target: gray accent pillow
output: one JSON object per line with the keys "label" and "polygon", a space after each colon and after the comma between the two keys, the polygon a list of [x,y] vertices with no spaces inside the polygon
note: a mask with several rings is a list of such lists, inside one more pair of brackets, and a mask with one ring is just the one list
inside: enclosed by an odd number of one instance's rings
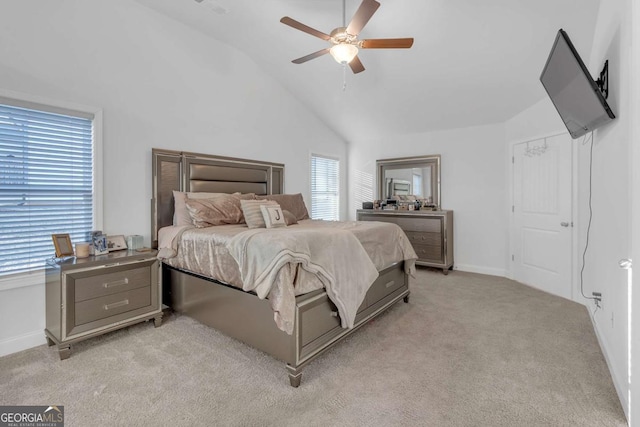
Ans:
{"label": "gray accent pillow", "polygon": [[293,225],[298,223],[294,214],[287,210],[283,210],[283,213],[285,221],[287,226]]}
{"label": "gray accent pillow", "polygon": [[199,228],[207,227],[226,224],[239,224],[244,223],[244,218],[242,209],[240,204],[241,200],[238,196],[230,195],[224,195],[210,199],[195,199],[187,198],[185,203],[188,212],[194,225]]}
{"label": "gray accent pillow", "polygon": [[[187,208],[186,203],[187,199],[215,199],[215,198],[228,196],[231,194],[225,193],[193,192],[182,192],[173,190],[174,206],[173,226],[193,225],[192,218]],[[242,199],[255,199],[255,193],[247,193],[245,194],[237,193],[232,194]]]}
{"label": "gray accent pillow", "polygon": [[288,210],[295,216],[297,220],[309,219],[309,215],[301,192],[296,194],[277,194],[262,196],[256,196],[255,198],[259,200],[271,200],[277,202],[281,206],[283,210]]}

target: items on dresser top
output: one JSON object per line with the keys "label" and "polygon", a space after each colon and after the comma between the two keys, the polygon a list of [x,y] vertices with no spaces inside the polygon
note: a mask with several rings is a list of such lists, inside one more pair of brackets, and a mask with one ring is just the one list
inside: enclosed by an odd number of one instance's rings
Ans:
{"label": "items on dresser top", "polygon": [[143,321],[154,319],[156,327],[160,325],[162,317],[161,304],[161,283],[159,277],[159,263],[156,257],[157,251],[142,253],[130,251],[118,251],[103,255],[84,258],[70,258],[65,260],[51,259],[46,262],[46,326],[45,333],[49,346],[57,345],[61,360],[71,356],[71,344]]}

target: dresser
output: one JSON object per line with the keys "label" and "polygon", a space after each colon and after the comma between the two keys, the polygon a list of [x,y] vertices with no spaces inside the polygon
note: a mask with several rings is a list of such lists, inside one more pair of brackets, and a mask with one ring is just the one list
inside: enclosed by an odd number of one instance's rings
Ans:
{"label": "dresser", "polygon": [[433,211],[420,210],[416,211],[357,210],[357,221],[378,221],[394,223],[401,227],[409,239],[418,256],[417,265],[441,268],[445,276],[453,266],[454,261],[453,254],[453,210]]}
{"label": "dresser", "polygon": [[137,323],[153,319],[156,327],[160,326],[162,320],[161,289],[157,251],[142,252],[128,251],[118,251],[107,254],[80,259],[74,257],[64,260],[52,259],[46,262],[46,326],[45,333],[49,346],[57,345],[60,359],[66,359],[71,355],[71,344]]}

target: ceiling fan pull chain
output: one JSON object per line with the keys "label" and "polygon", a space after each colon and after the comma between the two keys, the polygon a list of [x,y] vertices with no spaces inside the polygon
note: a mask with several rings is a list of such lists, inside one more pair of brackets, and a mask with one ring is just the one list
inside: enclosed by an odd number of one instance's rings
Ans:
{"label": "ceiling fan pull chain", "polygon": [[346,91],[347,84],[346,79],[347,71],[346,73],[347,65],[346,63],[343,63],[343,84],[342,88],[343,92]]}

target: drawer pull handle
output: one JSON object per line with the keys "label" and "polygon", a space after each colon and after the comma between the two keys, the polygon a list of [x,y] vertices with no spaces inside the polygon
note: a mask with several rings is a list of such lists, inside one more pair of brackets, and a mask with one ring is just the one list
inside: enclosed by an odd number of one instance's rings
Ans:
{"label": "drawer pull handle", "polygon": [[332,317],[338,317],[339,313],[336,311],[332,311],[331,314]]}
{"label": "drawer pull handle", "polygon": [[127,299],[121,301],[106,305],[103,306],[104,310],[107,311],[111,309],[119,307],[128,305],[129,304],[129,300]]}
{"label": "drawer pull handle", "polygon": [[124,279],[111,282],[107,282],[103,283],[103,287],[106,288],[114,287],[116,286],[120,286],[128,284],[128,278],[124,278]]}
{"label": "drawer pull handle", "polygon": [[385,288],[389,288],[393,286],[394,286],[395,282],[396,281],[391,281],[387,283],[386,282]]}

